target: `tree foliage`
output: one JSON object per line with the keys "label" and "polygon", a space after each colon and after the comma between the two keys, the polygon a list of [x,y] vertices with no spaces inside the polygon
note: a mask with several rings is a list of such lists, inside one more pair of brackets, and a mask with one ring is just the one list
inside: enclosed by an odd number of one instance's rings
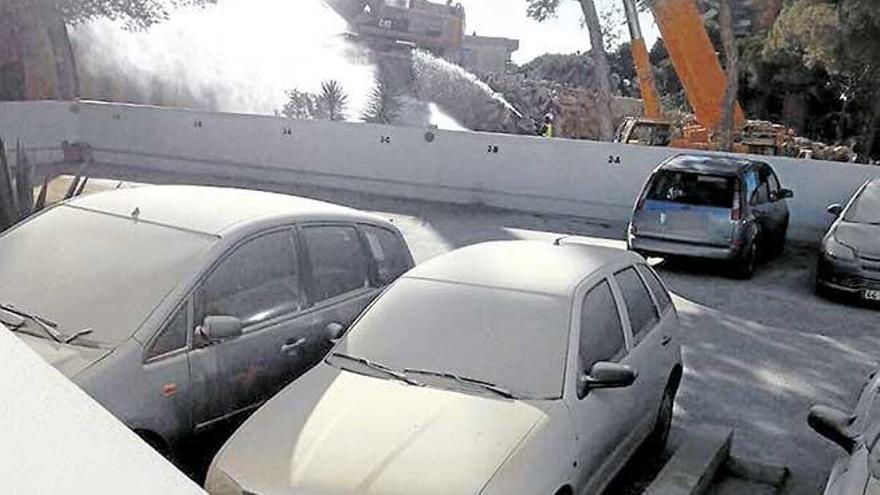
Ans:
{"label": "tree foliage", "polygon": [[295,88],[286,92],[287,100],[281,114],[289,118],[304,119],[318,119],[339,121],[347,118],[345,113],[348,102],[348,97],[338,80],[327,80],[321,83],[321,92],[317,94],[301,91]]}
{"label": "tree foliage", "polygon": [[323,118],[335,121],[345,120],[346,116],[346,110],[348,103],[348,96],[343,89],[340,83],[335,80],[328,80],[321,83],[321,92],[318,98],[318,102]]}
{"label": "tree foliage", "polygon": [[370,123],[389,124],[393,123],[397,118],[401,108],[401,104],[397,95],[393,90],[384,77],[380,76],[376,78],[374,87],[371,91],[366,109],[362,117],[365,121]]}

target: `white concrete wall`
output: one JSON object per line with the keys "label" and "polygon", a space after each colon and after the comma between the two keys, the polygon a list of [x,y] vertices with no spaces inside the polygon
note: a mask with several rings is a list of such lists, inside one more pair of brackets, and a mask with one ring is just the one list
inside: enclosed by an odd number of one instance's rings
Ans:
{"label": "white concrete wall", "polygon": [[[23,137],[29,147],[55,145],[65,139],[78,139],[93,145],[98,162],[166,171],[180,171],[336,188],[408,198],[486,205],[539,212],[570,214],[623,224],[647,175],[658,163],[679,151],[671,149],[481,133],[438,131],[432,143],[425,139],[426,129],[318,121],[295,121],[282,118],[81,102],[71,103],[0,104],[0,137],[9,134]],[[824,212],[827,204],[844,201],[867,177],[880,176],[880,167],[769,157],[763,157],[774,166],[784,186],[793,189],[791,237],[813,241],[831,220]]]}

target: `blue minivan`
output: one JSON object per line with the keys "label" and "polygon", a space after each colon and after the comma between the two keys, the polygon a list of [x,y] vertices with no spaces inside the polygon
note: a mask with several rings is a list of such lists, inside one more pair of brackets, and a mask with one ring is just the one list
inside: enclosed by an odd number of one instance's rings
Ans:
{"label": "blue minivan", "polygon": [[648,179],[637,200],[627,234],[628,248],[646,256],[707,258],[728,261],[738,277],[751,278],[760,259],[780,254],[784,249],[789,221],[789,211],[786,199],[793,197],[792,191],[782,188],[776,174],[768,164],[750,159],[708,154],[682,154],[670,158],[657,167]]}

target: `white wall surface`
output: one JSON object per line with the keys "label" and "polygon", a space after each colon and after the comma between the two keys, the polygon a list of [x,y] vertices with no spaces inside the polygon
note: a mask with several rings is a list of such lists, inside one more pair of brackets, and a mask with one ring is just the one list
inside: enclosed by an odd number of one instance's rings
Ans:
{"label": "white wall surface", "polygon": [[[433,131],[436,136],[432,143],[425,140],[426,129],[320,121],[298,121],[275,117],[216,113],[127,105],[82,102],[76,103],[0,103],[0,136],[23,137],[28,147],[58,146],[62,140],[81,140],[93,146],[97,162],[149,169],[336,188],[414,199],[470,203],[547,213],[569,214],[622,224],[627,221],[636,196],[650,171],[661,161],[679,151],[673,149],[481,133]],[[828,204],[844,201],[867,177],[880,176],[880,167],[769,157],[761,157],[773,165],[785,187],[793,189],[791,238],[814,241],[831,221],[824,211]]]}

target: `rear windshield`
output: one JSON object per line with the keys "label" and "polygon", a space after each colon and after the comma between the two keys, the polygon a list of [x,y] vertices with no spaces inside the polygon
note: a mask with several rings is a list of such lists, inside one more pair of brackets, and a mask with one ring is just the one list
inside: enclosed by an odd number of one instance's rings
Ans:
{"label": "rear windshield", "polygon": [[665,201],[691,205],[730,208],[733,202],[735,187],[735,178],[695,173],[663,170],[655,175],[649,187],[646,199],[650,200]]}

